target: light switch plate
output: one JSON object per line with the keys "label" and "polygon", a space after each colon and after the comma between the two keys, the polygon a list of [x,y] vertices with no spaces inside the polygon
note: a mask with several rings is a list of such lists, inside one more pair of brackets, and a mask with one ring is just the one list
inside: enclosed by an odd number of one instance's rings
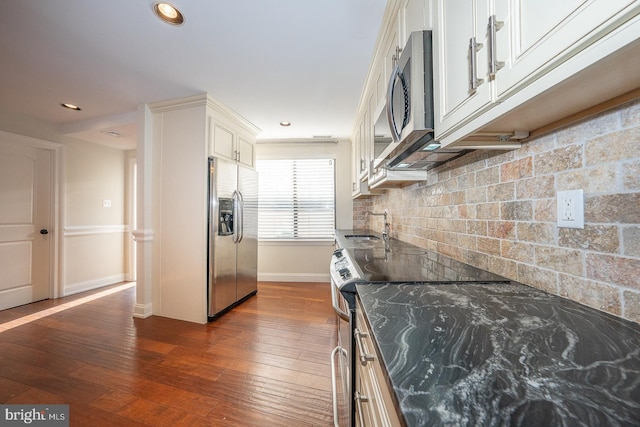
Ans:
{"label": "light switch plate", "polygon": [[575,228],[584,228],[584,197],[582,188],[577,190],[559,191],[557,193],[557,223],[558,227]]}
{"label": "light switch plate", "polygon": [[102,206],[105,208],[110,208],[111,206],[111,200],[103,199],[102,202]]}

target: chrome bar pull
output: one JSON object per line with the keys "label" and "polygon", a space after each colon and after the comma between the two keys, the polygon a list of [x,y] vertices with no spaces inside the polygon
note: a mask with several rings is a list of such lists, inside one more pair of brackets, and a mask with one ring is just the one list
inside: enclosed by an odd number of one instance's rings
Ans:
{"label": "chrome bar pull", "polygon": [[477,73],[477,52],[484,46],[480,43],[477,43],[476,38],[472,37],[469,43],[468,53],[469,73],[469,87],[468,94],[474,94],[477,90],[477,89],[485,80],[478,78]]}
{"label": "chrome bar pull", "polygon": [[355,391],[354,395],[354,399],[356,404],[358,417],[359,419],[359,426],[366,426],[363,416],[363,408],[362,404],[363,402],[367,402],[369,401],[368,397],[362,394],[358,391]]}
{"label": "chrome bar pull", "polygon": [[376,360],[375,359],[374,355],[369,354],[364,350],[364,346],[362,342],[362,338],[368,337],[368,333],[362,332],[357,328],[355,328],[354,334],[357,344],[360,355],[359,358],[362,365],[365,366],[370,361]]}
{"label": "chrome bar pull", "polygon": [[505,63],[497,60],[496,33],[499,30],[503,27],[504,23],[503,21],[498,21],[495,15],[491,15],[489,19],[487,31],[488,42],[489,44],[488,61],[489,77],[494,78],[496,74],[500,69],[504,67]]}

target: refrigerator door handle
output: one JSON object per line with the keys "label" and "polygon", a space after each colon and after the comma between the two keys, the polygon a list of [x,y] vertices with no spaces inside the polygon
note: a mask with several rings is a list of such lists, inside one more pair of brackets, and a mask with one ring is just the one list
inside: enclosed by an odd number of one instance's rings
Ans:
{"label": "refrigerator door handle", "polygon": [[233,242],[237,244],[240,240],[240,231],[241,227],[239,217],[240,219],[239,210],[240,212],[239,205],[239,195],[240,193],[235,189],[232,196],[233,202],[233,218],[234,222],[233,237]]}
{"label": "refrigerator door handle", "polygon": [[244,236],[244,198],[242,192],[238,192],[239,200],[239,231],[240,235],[239,236],[238,243],[239,243],[243,240]]}

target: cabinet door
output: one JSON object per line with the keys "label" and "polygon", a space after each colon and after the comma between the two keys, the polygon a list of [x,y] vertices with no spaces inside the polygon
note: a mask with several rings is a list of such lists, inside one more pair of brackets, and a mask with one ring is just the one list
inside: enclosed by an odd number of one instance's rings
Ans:
{"label": "cabinet door", "polygon": [[429,5],[430,4],[429,0],[404,0],[400,7],[399,15],[400,25],[400,32],[399,43],[400,47],[405,46],[411,32],[415,31],[419,31],[431,28],[431,23]]}
{"label": "cabinet door", "polygon": [[246,138],[239,136],[237,142],[237,161],[240,163],[253,168],[254,166],[255,153],[254,152],[254,145],[251,141]]}
{"label": "cabinet door", "polygon": [[212,126],[212,148],[210,151],[214,155],[235,161],[234,150],[235,152],[235,133],[231,130],[213,121]]}
{"label": "cabinet door", "polygon": [[360,189],[359,168],[359,145],[356,138],[351,140],[351,167],[352,189],[352,197],[355,198],[361,195]]}
{"label": "cabinet door", "polygon": [[383,99],[386,98],[386,92],[388,87],[388,83],[392,72],[395,65],[396,59],[399,52],[400,47],[398,43],[398,26],[394,25],[390,32],[389,37],[386,42],[384,49],[384,69],[383,86],[384,88]]}
{"label": "cabinet door", "polygon": [[368,150],[370,134],[369,129],[369,114],[368,110],[365,110],[361,124],[360,129],[360,163],[359,176],[361,180],[366,180],[368,177],[368,166],[369,150]]}
{"label": "cabinet door", "polygon": [[[436,105],[436,139],[447,134],[479,114],[491,105],[492,99],[491,85],[487,75],[487,63],[486,22],[489,15],[489,0],[470,1],[466,0],[435,0],[434,61],[434,86]],[[475,88],[471,88],[472,76],[475,76]],[[475,49],[470,43],[475,39]]]}
{"label": "cabinet door", "polygon": [[621,24],[640,11],[640,2],[629,0],[496,0],[496,19],[504,23],[503,27],[496,33],[498,60],[505,61],[505,67],[496,74],[496,87],[498,97],[508,96],[559,65]]}

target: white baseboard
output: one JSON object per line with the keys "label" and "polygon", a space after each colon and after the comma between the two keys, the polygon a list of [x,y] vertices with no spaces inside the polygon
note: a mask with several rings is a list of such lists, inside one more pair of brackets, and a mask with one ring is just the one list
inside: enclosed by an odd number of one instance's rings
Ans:
{"label": "white baseboard", "polygon": [[258,281],[275,282],[330,282],[330,277],[329,273],[324,274],[316,273],[258,273]]}
{"label": "white baseboard", "polygon": [[152,305],[151,303],[147,304],[135,304],[134,306],[133,313],[133,317],[138,318],[147,318],[151,316],[153,314]]}
{"label": "white baseboard", "polygon": [[125,281],[125,273],[105,277],[77,283],[64,285],[63,296],[67,296],[90,290],[96,289],[102,287],[119,283]]}

